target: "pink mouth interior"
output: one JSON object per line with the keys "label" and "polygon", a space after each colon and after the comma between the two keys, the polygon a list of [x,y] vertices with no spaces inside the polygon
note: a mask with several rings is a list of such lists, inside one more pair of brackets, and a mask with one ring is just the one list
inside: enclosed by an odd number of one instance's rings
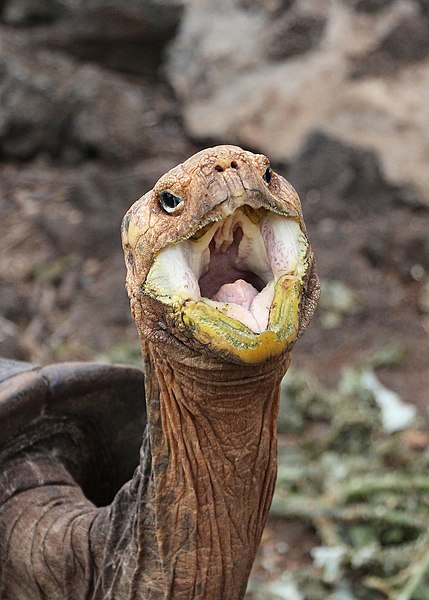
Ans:
{"label": "pink mouth interior", "polygon": [[201,296],[221,302],[233,302],[248,309],[254,297],[264,288],[265,284],[256,274],[249,271],[243,271],[236,267],[239,246],[243,236],[242,228],[238,224],[233,233],[233,241],[226,251],[222,252],[222,249],[216,250],[214,238],[210,244],[210,262],[207,272],[202,275],[199,281]]}

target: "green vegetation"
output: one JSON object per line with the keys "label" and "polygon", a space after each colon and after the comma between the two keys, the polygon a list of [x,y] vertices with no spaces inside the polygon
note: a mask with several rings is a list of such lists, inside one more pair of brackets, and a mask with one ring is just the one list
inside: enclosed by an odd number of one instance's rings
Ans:
{"label": "green vegetation", "polygon": [[287,446],[280,444],[278,480],[271,512],[271,516],[303,520],[316,534],[321,543],[312,549],[307,565],[285,574],[274,583],[263,584],[254,579],[250,583],[251,598],[258,600],[427,600],[429,596],[429,453],[424,432],[420,431],[414,407],[403,403],[398,396],[381,384],[373,369],[380,367],[395,367],[403,360],[404,352],[399,347],[378,351],[367,364],[348,369],[343,373],[337,389],[327,390],[306,372],[291,370],[283,382],[279,423],[279,432],[287,436]]}

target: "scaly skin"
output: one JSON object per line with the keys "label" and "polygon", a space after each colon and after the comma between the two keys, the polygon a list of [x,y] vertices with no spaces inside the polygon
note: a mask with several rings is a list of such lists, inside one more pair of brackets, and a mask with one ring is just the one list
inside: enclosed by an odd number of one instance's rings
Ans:
{"label": "scaly skin", "polygon": [[[0,485],[0,599],[27,599],[72,600],[190,599],[235,600],[242,598],[269,509],[276,476],[276,422],[280,382],[289,364],[291,344],[268,360],[250,364],[229,355],[210,342],[205,346],[191,335],[161,301],[142,293],[142,286],[156,256],[165,245],[180,240],[214,218],[225,216],[244,200],[255,209],[262,205],[296,217],[305,233],[299,200],[292,187],[276,175],[268,188],[261,177],[269,161],[233,146],[222,146],[199,153],[161,178],[154,188],[132,207],[124,220],[123,236],[127,267],[127,286],[133,314],[141,340],[144,359],[148,421],[141,451],[141,462],[132,479],[118,492],[110,506],[98,508],[89,502],[63,463],[62,456],[91,450],[91,439],[79,430],[79,423],[65,422],[56,426],[61,435],[36,429],[11,443],[3,455]],[[318,283],[311,253],[299,308],[299,335],[312,317],[318,295]],[[166,215],[159,206],[158,193],[165,188],[184,198],[183,209],[178,215]],[[65,446],[65,450],[51,453],[48,446]]]}

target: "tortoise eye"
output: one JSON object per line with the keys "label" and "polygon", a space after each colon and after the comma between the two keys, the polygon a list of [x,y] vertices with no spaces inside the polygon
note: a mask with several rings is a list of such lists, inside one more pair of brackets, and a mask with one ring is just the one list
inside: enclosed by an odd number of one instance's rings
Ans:
{"label": "tortoise eye", "polygon": [[264,181],[269,185],[272,177],[272,171],[270,167],[268,166],[266,169],[266,170],[262,177]]}
{"label": "tortoise eye", "polygon": [[183,202],[183,198],[174,194],[167,190],[160,192],[159,199],[160,204],[164,211],[170,214],[176,212],[180,206]]}

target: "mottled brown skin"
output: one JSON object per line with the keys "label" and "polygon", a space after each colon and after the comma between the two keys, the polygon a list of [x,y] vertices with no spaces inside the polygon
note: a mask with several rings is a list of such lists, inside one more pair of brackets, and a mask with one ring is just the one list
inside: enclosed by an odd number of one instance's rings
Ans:
{"label": "mottled brown skin", "polygon": [[[79,486],[55,454],[27,432],[22,439],[15,439],[2,459],[0,510],[0,598],[5,600],[46,598],[50,600],[69,599],[213,599],[234,600],[242,598],[270,505],[276,476],[276,421],[280,382],[290,362],[290,349],[274,359],[255,365],[238,364],[203,346],[177,327],[162,303],[141,293],[141,286],[158,251],[172,241],[176,241],[231,206],[245,191],[249,206],[270,205],[298,216],[304,229],[298,197],[291,186],[276,175],[268,193],[261,177],[269,161],[230,145],[202,151],[160,179],[152,191],[134,205],[124,221],[124,245],[128,270],[127,285],[133,314],[141,339],[145,365],[145,380],[148,423],[141,450],[140,464],[131,480],[116,495],[110,506],[97,508],[85,498]],[[305,328],[314,310],[318,294],[317,278],[311,265],[300,310],[300,330]],[[167,188],[184,197],[183,211],[175,216],[163,213],[158,201],[158,192]],[[79,434],[70,430],[64,437],[64,445]],[[82,450],[83,440],[67,450],[71,453]]]}

